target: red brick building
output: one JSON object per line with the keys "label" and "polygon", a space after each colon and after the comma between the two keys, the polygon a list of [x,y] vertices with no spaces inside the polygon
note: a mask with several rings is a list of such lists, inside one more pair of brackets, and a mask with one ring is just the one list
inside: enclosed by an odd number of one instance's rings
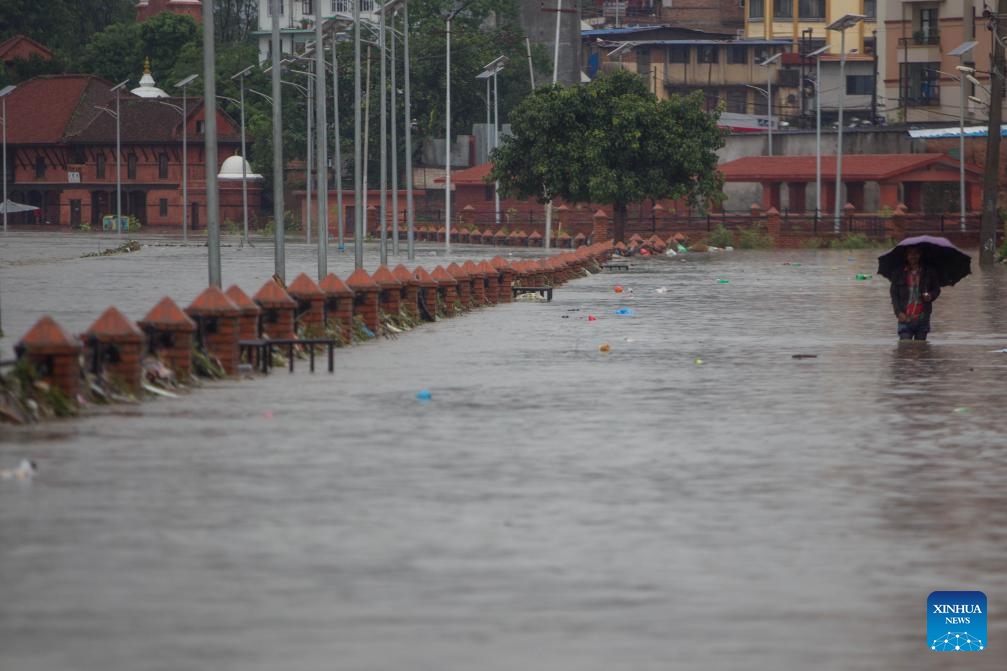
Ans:
{"label": "red brick building", "polygon": [[34,57],[47,61],[52,60],[54,55],[52,51],[38,42],[24,35],[15,35],[0,43],[0,61],[9,74],[16,73],[18,61],[27,61]]}
{"label": "red brick building", "polygon": [[[103,215],[114,215],[117,209],[116,96],[107,80],[88,75],[56,75],[39,77],[22,83],[6,98],[7,118],[8,195],[14,201],[37,206],[40,224],[101,227]],[[140,98],[126,91],[119,96],[120,173],[122,214],[135,216],[143,226],[180,228],[182,223],[183,105],[182,98]],[[192,230],[206,227],[206,207],[204,133],[205,109],[200,98],[189,97],[186,102],[188,221]],[[227,115],[217,111],[218,149],[220,163],[240,149],[240,129]],[[220,220],[242,221],[240,184],[222,183]],[[248,182],[250,213],[260,208],[261,183]]]}
{"label": "red brick building", "polygon": [[145,21],[153,16],[166,11],[173,13],[192,17],[197,23],[201,23],[201,14],[202,10],[200,0],[140,0],[136,8],[136,19],[138,23]]}

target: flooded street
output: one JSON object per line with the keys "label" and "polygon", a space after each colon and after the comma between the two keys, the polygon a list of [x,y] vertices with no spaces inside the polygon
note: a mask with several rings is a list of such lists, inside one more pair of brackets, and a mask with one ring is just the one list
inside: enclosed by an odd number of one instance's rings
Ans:
{"label": "flooded street", "polygon": [[[930,342],[898,344],[886,280],[876,275],[875,251],[744,251],[631,260],[631,271],[600,273],[562,285],[551,303],[518,302],[480,310],[336,352],[336,374],[276,371],[267,377],[208,383],[178,398],[92,409],[79,418],[23,428],[0,424],[0,468],[30,457],[40,466],[34,481],[0,481],[0,665],[12,671],[394,670],[435,671],[746,669],[1003,669],[1007,664],[1007,453],[1002,393],[1007,375],[1007,273],[1002,265],[981,272],[973,249],[973,275],[943,293],[935,305]],[[207,284],[206,248],[151,238],[134,254],[80,258],[118,243],[114,236],[11,233],[0,241],[1,359],[42,314],[50,314],[71,333],[83,332],[109,304],[138,320],[167,294],[184,308]],[[985,591],[990,607],[988,649],[963,659],[926,648],[926,600],[930,591],[955,589]],[[241,248],[230,238],[222,249],[222,281],[254,294],[274,272],[272,244]],[[450,260],[424,242],[409,267],[506,254],[506,248],[453,246]],[[316,268],[315,245],[287,242],[287,280]],[[328,269],[344,278],[353,270],[353,256],[331,247]],[[365,268],[377,268],[377,251],[368,246]]]}

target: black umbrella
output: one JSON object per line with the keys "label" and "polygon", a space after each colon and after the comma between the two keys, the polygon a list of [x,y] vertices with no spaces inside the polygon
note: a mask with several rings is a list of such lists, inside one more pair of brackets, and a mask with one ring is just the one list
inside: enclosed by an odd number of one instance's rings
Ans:
{"label": "black umbrella", "polygon": [[922,235],[903,239],[892,249],[878,257],[878,273],[891,281],[906,267],[906,251],[911,247],[918,247],[921,252],[921,262],[933,268],[938,275],[940,286],[952,286],[971,273],[970,265],[971,257],[943,237]]}

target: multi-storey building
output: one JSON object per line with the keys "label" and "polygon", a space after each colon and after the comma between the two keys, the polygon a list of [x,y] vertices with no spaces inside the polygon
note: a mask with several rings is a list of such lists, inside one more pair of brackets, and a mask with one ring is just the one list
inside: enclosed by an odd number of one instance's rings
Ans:
{"label": "multi-storey building", "polygon": [[[279,0],[279,12],[281,39],[281,52],[288,54],[302,52],[307,42],[314,41],[316,12],[321,11],[324,21],[337,16],[345,18],[351,17],[353,12],[353,0]],[[252,34],[258,39],[260,62],[269,59],[271,54],[272,14],[273,0],[259,0],[258,19],[258,30]],[[357,0],[359,4],[359,12],[362,19],[377,22],[378,18],[373,12],[381,5],[375,0]]]}
{"label": "multi-storey building", "polygon": [[[989,100],[991,36],[984,13],[985,5],[977,0],[930,0],[919,2],[904,2],[900,0],[884,0],[885,60],[887,64],[883,85],[887,117],[910,123],[941,122],[952,125],[964,116],[967,124],[987,117],[985,101]],[[973,84],[956,66],[970,67],[976,71],[970,75],[980,84]]]}

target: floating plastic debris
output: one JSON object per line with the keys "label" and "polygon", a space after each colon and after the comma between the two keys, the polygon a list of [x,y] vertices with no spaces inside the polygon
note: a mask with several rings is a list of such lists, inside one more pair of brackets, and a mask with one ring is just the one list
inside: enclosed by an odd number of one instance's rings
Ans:
{"label": "floating plastic debris", "polygon": [[666,286],[657,287],[654,291],[659,294],[663,294],[668,292],[668,288]]}
{"label": "floating plastic debris", "polygon": [[271,410],[267,410],[263,412],[263,417],[267,419],[273,419],[274,417],[274,412]]}
{"label": "floating plastic debris", "polygon": [[718,278],[717,281],[718,284],[728,284],[731,280],[723,278]]}
{"label": "floating plastic debris", "polygon": [[634,310],[626,307],[622,307],[614,311],[614,314],[624,316],[631,316],[635,314]]}
{"label": "floating plastic debris", "polygon": [[375,333],[369,329],[366,325],[361,325],[364,334],[369,338],[373,338],[375,337]]}
{"label": "floating plastic debris", "polygon": [[616,293],[622,293],[623,291],[623,287],[619,285],[615,285],[612,290]]}
{"label": "floating plastic debris", "polygon": [[597,319],[597,317],[593,315],[588,315],[587,320],[588,321],[590,322],[598,320]]}
{"label": "floating plastic debris", "polygon": [[855,277],[857,281],[868,280],[872,279],[872,275],[868,274],[858,273]]}
{"label": "floating plastic debris", "polygon": [[670,256],[675,256],[679,253],[674,250],[670,248],[669,248],[665,251],[665,255]]}
{"label": "floating plastic debris", "polygon": [[679,253],[687,252],[688,251],[686,247],[681,244],[677,244],[676,251]]}
{"label": "floating plastic debris", "polygon": [[958,407],[954,408],[954,413],[959,414],[966,414],[970,412],[970,408],[966,407]]}
{"label": "floating plastic debris", "polygon": [[37,467],[34,461],[27,459],[22,459],[16,468],[8,469],[0,469],[0,479],[15,479],[24,480],[31,479],[37,471]]}
{"label": "floating plastic debris", "polygon": [[603,353],[607,353],[609,352],[611,348],[609,343],[603,343],[599,345],[599,351]]}
{"label": "floating plastic debris", "polygon": [[694,360],[694,364],[698,366],[703,364],[704,363],[702,359],[698,357],[697,356]]}
{"label": "floating plastic debris", "polygon": [[793,354],[792,357],[794,359],[809,359],[816,358],[819,356],[815,354]]}
{"label": "floating plastic debris", "polygon": [[432,398],[432,394],[429,389],[422,389],[416,393],[416,399],[423,401],[427,401]]}

